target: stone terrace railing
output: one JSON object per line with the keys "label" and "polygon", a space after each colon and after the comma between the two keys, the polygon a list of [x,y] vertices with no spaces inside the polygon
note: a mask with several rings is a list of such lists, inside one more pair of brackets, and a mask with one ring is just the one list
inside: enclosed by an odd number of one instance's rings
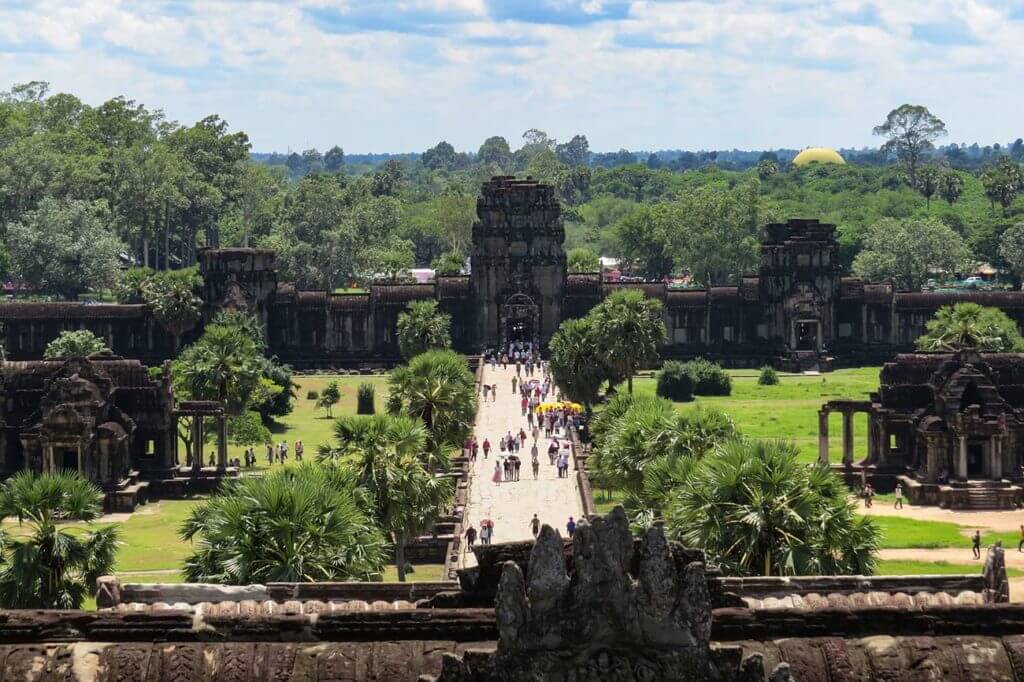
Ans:
{"label": "stone terrace railing", "polygon": [[259,602],[272,601],[280,603],[299,601],[344,602],[348,601],[379,602],[406,602],[411,603],[430,598],[440,593],[459,589],[456,582],[387,583],[373,582],[271,583],[242,586],[230,586],[205,583],[123,583],[115,576],[104,576],[97,580],[97,608],[115,608],[123,604],[189,604],[252,601]]}
{"label": "stone terrace railing", "polygon": [[592,488],[587,470],[587,462],[589,455],[583,453],[583,446],[580,442],[577,431],[573,429],[569,429],[571,437],[572,452],[577,479],[577,487],[580,498],[583,517],[589,519],[597,514]]}

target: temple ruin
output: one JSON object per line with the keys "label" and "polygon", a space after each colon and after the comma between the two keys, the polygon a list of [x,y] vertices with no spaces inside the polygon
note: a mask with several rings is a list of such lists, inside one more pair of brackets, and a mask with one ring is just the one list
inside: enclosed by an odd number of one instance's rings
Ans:
{"label": "temple ruin", "polygon": [[[580,317],[617,288],[635,288],[662,302],[667,339],[664,357],[708,357],[732,366],[755,367],[768,363],[794,370],[883,362],[897,352],[909,351],[938,307],[967,300],[1000,308],[1019,324],[1024,323],[1024,292],[923,293],[898,291],[889,283],[872,283],[841,275],[835,226],[800,218],[765,227],[759,270],[734,284],[682,289],[662,283],[620,283],[603,281],[601,274],[567,274],[561,210],[551,185],[499,176],[482,185],[473,232],[470,275],[437,277],[431,284],[375,284],[360,294],[302,290],[278,279],[273,251],[239,248],[201,250],[198,262],[203,276],[204,321],[223,309],[248,310],[265,322],[269,352],[298,368],[387,366],[398,360],[397,315],[413,300],[435,300],[452,318],[453,344],[462,352],[475,353],[511,340],[546,342],[563,319]],[[63,330],[90,329],[117,354],[156,364],[175,355],[175,341],[144,305],[11,302],[0,304],[7,358],[18,360],[40,359],[47,344]],[[181,338],[187,344],[202,332],[202,323]]]}

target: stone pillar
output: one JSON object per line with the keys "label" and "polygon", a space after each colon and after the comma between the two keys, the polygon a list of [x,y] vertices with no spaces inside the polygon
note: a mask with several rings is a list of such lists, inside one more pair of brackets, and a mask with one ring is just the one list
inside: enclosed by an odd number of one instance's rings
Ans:
{"label": "stone pillar", "polygon": [[861,335],[863,344],[868,344],[868,322],[867,305],[865,302],[861,307]]}
{"label": "stone pillar", "polygon": [[884,421],[879,421],[877,431],[879,445],[878,450],[878,462],[884,464],[888,462],[890,452],[889,449],[889,439],[886,427]]}
{"label": "stone pillar", "polygon": [[227,443],[226,416],[222,414],[217,416],[217,467],[218,471],[222,472],[226,469],[227,463]]}
{"label": "stone pillar", "polygon": [[829,412],[825,410],[819,410],[819,462],[823,464],[828,464],[829,460]]}
{"label": "stone pillar", "polygon": [[203,429],[203,419],[201,415],[193,414],[192,445],[192,473],[197,476],[202,469]]}
{"label": "stone pillar", "polygon": [[852,465],[854,454],[853,413],[845,411],[842,414],[842,461],[844,465]]}
{"label": "stone pillar", "polygon": [[997,480],[1001,479],[1003,472],[1002,449],[1002,437],[998,436],[992,436],[990,446],[989,460],[990,464],[989,468],[990,478]]}
{"label": "stone pillar", "polygon": [[967,440],[966,436],[961,436],[959,439],[959,452],[957,466],[957,476],[966,481],[968,477],[967,470]]}

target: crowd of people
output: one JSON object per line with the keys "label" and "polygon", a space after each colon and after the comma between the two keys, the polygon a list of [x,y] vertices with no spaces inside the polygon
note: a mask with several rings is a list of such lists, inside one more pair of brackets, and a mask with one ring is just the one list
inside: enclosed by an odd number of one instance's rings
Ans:
{"label": "crowd of people", "polygon": [[[547,440],[546,452],[549,465],[555,468],[559,478],[568,478],[572,452],[570,429],[580,428],[580,413],[558,403],[561,397],[551,378],[548,366],[540,357],[534,354],[532,345],[528,342],[511,343],[506,350],[499,352],[492,350],[485,354],[485,360],[492,369],[514,367],[515,373],[511,379],[511,394],[518,397],[520,414],[524,421],[518,431],[508,430],[494,441],[486,435],[481,442],[476,435],[466,439],[462,447],[463,455],[471,462],[476,462],[482,452],[485,461],[495,454],[492,479],[494,485],[520,482],[522,465],[528,454],[533,481],[538,479],[542,464],[541,455],[543,440]],[[467,552],[471,549],[479,538],[481,544],[489,544],[494,534],[494,522],[488,519],[480,522],[480,530],[467,521],[465,535]],[[495,402],[498,388],[496,384],[481,384],[480,389],[483,402]],[[540,519],[535,513],[530,522],[531,530],[535,538],[540,530]],[[575,520],[570,517],[566,529],[570,536],[575,532]]]}

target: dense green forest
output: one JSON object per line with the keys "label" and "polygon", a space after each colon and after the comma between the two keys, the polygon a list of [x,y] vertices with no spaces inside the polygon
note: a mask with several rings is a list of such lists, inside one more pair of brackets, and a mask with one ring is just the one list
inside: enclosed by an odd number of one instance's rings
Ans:
{"label": "dense green forest", "polygon": [[773,220],[809,216],[838,225],[844,267],[871,277],[889,277],[904,287],[920,286],[923,273],[965,274],[984,261],[1018,274],[1024,263],[1024,209],[1021,141],[1005,146],[934,145],[946,133],[944,124],[921,107],[900,107],[875,129],[883,145],[848,155],[848,164],[793,166],[787,152],[717,152],[593,153],[582,133],[561,144],[538,129],[527,130],[515,149],[502,137],[490,137],[472,152],[459,152],[445,141],[419,154],[346,156],[341,147],[287,155],[253,155],[248,137],[214,114],[190,125],[169,121],[163,114],[121,96],[93,107],[66,93],[50,94],[45,83],[28,83],[0,95],[0,276],[30,291],[66,297],[112,288],[125,267],[177,268],[191,265],[202,246],[261,246],[276,249],[282,278],[306,287],[333,289],[407,277],[410,268],[432,266],[443,272],[457,272],[467,256],[479,185],[494,174],[528,175],[552,183],[562,201],[572,267],[592,269],[597,255],[619,257],[633,275],[656,278],[688,272],[696,283],[727,282],[755,266],[760,227]]}

